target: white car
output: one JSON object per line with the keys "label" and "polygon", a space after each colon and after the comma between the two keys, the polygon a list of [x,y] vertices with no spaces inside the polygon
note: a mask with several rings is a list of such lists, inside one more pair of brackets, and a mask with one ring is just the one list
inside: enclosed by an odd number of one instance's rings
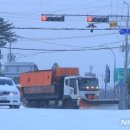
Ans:
{"label": "white car", "polygon": [[4,77],[0,77],[0,106],[9,106],[11,108],[20,108],[20,93],[14,82],[11,78]]}

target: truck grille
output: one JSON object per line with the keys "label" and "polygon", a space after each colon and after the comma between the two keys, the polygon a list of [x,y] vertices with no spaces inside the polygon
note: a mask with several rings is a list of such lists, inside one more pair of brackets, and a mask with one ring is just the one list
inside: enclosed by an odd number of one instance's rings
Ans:
{"label": "truck grille", "polygon": [[86,98],[93,99],[95,99],[95,97],[96,99],[95,94],[85,94]]}

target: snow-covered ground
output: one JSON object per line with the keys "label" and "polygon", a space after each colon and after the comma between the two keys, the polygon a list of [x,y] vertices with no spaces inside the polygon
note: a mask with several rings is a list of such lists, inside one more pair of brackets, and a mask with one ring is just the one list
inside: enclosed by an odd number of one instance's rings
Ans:
{"label": "snow-covered ground", "polygon": [[130,111],[128,110],[88,110],[82,109],[78,110],[74,110],[54,109],[36,109],[26,108],[16,109],[0,108],[0,130],[130,130],[130,125],[121,125],[121,121],[124,120],[130,121]]}

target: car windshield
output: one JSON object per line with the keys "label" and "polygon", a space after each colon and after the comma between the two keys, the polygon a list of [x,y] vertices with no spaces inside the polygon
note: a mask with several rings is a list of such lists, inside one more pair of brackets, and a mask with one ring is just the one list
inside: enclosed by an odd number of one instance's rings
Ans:
{"label": "car windshield", "polygon": [[78,79],[78,83],[79,87],[90,86],[98,86],[98,79],[94,78],[85,78],[81,77],[79,78]]}
{"label": "car windshield", "polygon": [[6,79],[0,79],[0,85],[7,85],[12,86],[13,84],[12,80]]}

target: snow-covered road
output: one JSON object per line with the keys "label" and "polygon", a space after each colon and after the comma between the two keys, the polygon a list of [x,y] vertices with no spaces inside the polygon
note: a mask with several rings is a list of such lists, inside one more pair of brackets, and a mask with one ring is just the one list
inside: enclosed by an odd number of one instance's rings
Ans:
{"label": "snow-covered road", "polygon": [[27,108],[15,109],[11,109],[1,108],[0,111],[0,130],[88,130],[128,130],[130,129],[130,125],[124,126],[121,125],[121,120],[130,120],[130,111],[124,110],[126,111],[116,110],[86,110],[82,109],[78,110],[74,110],[54,109],[33,109]]}

